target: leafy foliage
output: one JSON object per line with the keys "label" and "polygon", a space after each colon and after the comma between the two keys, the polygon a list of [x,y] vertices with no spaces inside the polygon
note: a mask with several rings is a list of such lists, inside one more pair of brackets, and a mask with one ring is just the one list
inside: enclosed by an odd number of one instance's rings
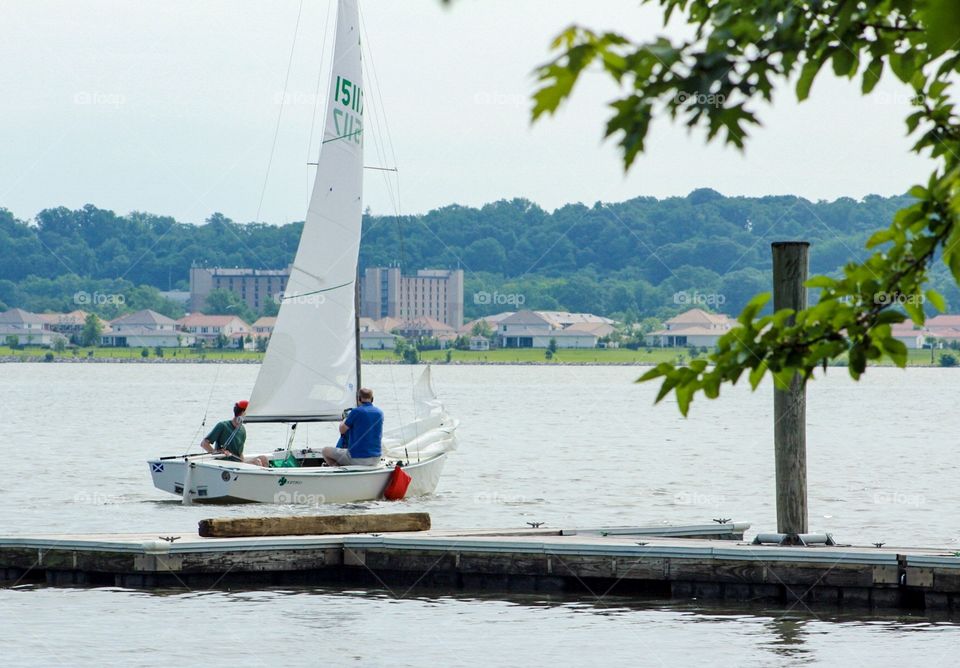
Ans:
{"label": "leafy foliage", "polygon": [[[869,196],[858,202],[845,197],[832,202],[814,202],[787,196],[754,198],[730,197],[702,188],[685,197],[637,198],[622,203],[570,204],[549,213],[527,200],[500,201],[478,208],[450,206],[422,215],[396,217],[365,216],[360,267],[401,265],[407,272],[430,266],[465,269],[465,310],[468,318],[519,308],[594,312],[638,322],[650,316],[659,320],[697,305],[728,313],[741,310],[755,293],[770,287],[770,261],[764,243],[774,232],[809,238],[813,243],[813,270],[838,275],[841,266],[877,227],[915,199]],[[110,319],[123,310],[147,308],[178,318],[183,308],[162,298],[158,289],[185,288],[191,264],[280,268],[291,263],[301,225],[238,225],[216,214],[202,227],[165,221],[150,227],[135,222],[154,219],[146,213],[122,216],[90,206],[74,211],[63,209],[41,212],[36,218],[51,221],[45,227],[16,220],[6,211],[0,209],[0,302],[36,311],[77,309],[73,296],[78,292],[124,295],[124,302],[80,305]],[[945,267],[934,283],[950,303],[960,304],[960,294]],[[69,251],[78,257],[92,258],[82,272],[72,260],[64,265],[58,238],[70,239]],[[228,298],[212,310],[233,314],[241,300]],[[515,296],[511,302],[474,299],[475,294]],[[708,304],[695,302],[698,295],[722,295],[721,300]],[[276,304],[268,300],[262,314],[275,314]]]}
{"label": "leafy foliage", "polygon": [[91,346],[99,344],[103,328],[100,320],[95,313],[88,313],[80,334],[80,343],[84,346]]}
{"label": "leafy foliage", "polygon": [[223,289],[214,289],[208,295],[203,310],[204,313],[222,315],[236,315],[248,323],[254,322],[258,315],[236,293]]}

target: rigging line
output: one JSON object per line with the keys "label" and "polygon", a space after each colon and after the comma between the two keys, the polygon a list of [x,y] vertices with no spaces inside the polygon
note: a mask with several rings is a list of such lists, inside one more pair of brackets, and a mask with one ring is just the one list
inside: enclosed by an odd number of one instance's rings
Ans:
{"label": "rigging line", "polygon": [[362,133],[362,130],[358,130],[351,133],[335,137],[321,141],[321,145],[325,144],[342,139],[353,137]]}
{"label": "rigging line", "polygon": [[187,449],[184,455],[187,455],[195,442],[198,434],[202,431],[205,426],[210,404],[212,400],[212,396],[218,383],[221,367],[221,363],[216,364],[216,372],[214,380],[209,392],[202,421],[200,425],[195,432]]}
{"label": "rigging line", "polygon": [[270,173],[277,143],[283,112],[285,106],[287,89],[291,70],[302,11],[303,4],[303,0],[300,0],[293,39],[289,56],[282,97],[269,158],[255,219],[256,221],[260,222],[260,215]]}
{"label": "rigging line", "polygon": [[[382,144],[381,138],[383,134],[380,122],[380,115],[383,111],[374,104],[369,107],[372,120],[368,127],[372,129],[371,137],[376,154],[378,163],[381,165],[391,164],[387,158],[386,151]],[[384,179],[385,189],[393,207],[396,211],[397,205],[389,180],[384,173]]]}
{"label": "rigging line", "polygon": [[[392,139],[389,132],[389,127],[386,120],[386,111],[379,82],[379,78],[376,71],[371,45],[362,13],[360,17],[361,30],[363,34],[362,45],[365,49],[368,57],[363,61],[365,67],[369,74],[370,85],[375,89],[379,104],[370,105],[373,121],[373,140],[380,164],[390,164],[397,165],[395,151],[392,150]],[[399,212],[399,203],[395,198],[389,180],[385,178],[384,181],[387,192],[396,214]],[[386,143],[390,143],[393,156],[393,161],[388,160]],[[381,117],[383,126],[381,128]]]}
{"label": "rigging line", "polygon": [[[366,51],[367,57],[362,59],[362,65],[365,72],[370,75],[364,78],[369,80],[370,86],[377,87],[378,82],[372,69],[373,65],[372,54],[368,37],[362,15],[360,15],[360,24],[362,36],[361,43],[361,47]],[[381,164],[388,164],[385,151],[381,149],[378,139],[378,133],[382,135],[380,131],[380,119],[379,112],[383,109],[382,104],[378,107],[375,103],[369,107],[372,115],[375,131],[373,137],[375,144],[375,148]]]}
{"label": "rigging line", "polygon": [[330,23],[330,12],[334,2],[328,2],[323,34],[320,51],[321,55],[316,85],[314,100],[314,106],[311,118],[311,124],[308,142],[307,157],[308,161],[312,153],[312,139],[314,135],[315,126],[317,118],[317,112],[319,105],[321,84],[325,70],[324,63],[324,58],[326,55],[326,46]]}
{"label": "rigging line", "polygon": [[[393,166],[393,168],[372,166],[364,166],[363,169],[378,171],[398,172],[399,170]],[[318,166],[319,162],[307,162],[307,166]]]}
{"label": "rigging line", "polygon": [[379,82],[379,78],[376,71],[372,50],[366,29],[364,18],[364,14],[360,11],[359,15],[361,27],[365,37],[364,42],[367,46],[367,52],[369,56],[371,74],[377,96],[379,100],[379,107],[384,113],[383,123],[386,130],[386,137],[393,159],[393,164],[398,164],[386,116],[385,107],[383,102],[382,93]]}
{"label": "rigging line", "polygon": [[404,266],[405,262],[405,252],[403,232],[401,221],[401,217],[399,205],[400,199],[400,176],[398,172],[396,177],[397,191],[397,213],[395,217],[397,228],[401,266]]}
{"label": "rigging line", "polygon": [[[382,163],[388,163],[386,153],[387,147],[381,147],[377,134],[383,135],[389,147],[393,165],[398,165],[383,101],[381,88],[376,70],[371,45],[362,12],[360,12],[360,21],[363,38],[362,43],[366,48],[368,56],[364,63],[369,62],[370,80],[380,104],[370,105],[374,120],[373,127],[378,131],[372,134],[375,147]],[[400,195],[400,189],[399,170],[396,166],[393,170],[396,174],[396,193],[394,193],[388,175],[384,173],[384,185],[393,208],[394,216],[397,228],[400,263],[401,267],[405,266],[405,249],[403,241],[403,232],[400,218],[402,214]],[[383,116],[383,129],[380,124],[381,112]]]}
{"label": "rigging line", "polygon": [[[369,106],[372,121],[371,128],[373,129],[372,138],[377,155],[378,163],[382,165],[392,164],[396,166],[395,162],[391,163],[387,157],[386,151],[382,144],[383,131],[381,127],[381,113],[383,113],[383,109],[375,104]],[[376,86],[375,81],[373,77],[369,77],[372,86]]]}
{"label": "rigging line", "polygon": [[312,295],[332,291],[354,284],[354,280],[346,283],[328,288],[321,289],[304,293],[299,293],[295,295],[284,295],[281,299],[281,301],[286,301]]}

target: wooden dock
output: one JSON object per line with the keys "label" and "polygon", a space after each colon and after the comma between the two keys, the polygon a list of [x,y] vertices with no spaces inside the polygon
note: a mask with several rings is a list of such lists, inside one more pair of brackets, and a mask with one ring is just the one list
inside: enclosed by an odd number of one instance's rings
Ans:
{"label": "wooden dock", "polygon": [[742,540],[745,524],[716,524],[696,527],[613,528],[577,530],[535,529],[451,531],[434,530],[400,533],[234,538],[204,538],[197,535],[49,535],[0,538],[0,578],[5,584],[35,582],[53,585],[102,585],[126,587],[223,587],[337,583],[409,588],[413,586],[473,591],[576,592],[588,596],[605,594],[768,602],[790,605],[955,610],[960,608],[960,557],[945,549],[835,546],[787,547],[752,545]]}

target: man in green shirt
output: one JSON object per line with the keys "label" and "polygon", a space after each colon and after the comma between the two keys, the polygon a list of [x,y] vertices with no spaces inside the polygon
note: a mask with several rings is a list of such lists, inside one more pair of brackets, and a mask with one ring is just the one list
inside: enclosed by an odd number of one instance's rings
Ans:
{"label": "man in green shirt", "polygon": [[266,456],[243,458],[243,452],[246,434],[242,421],[248,406],[248,401],[238,401],[233,408],[234,416],[232,420],[227,420],[217,423],[211,431],[203,440],[200,445],[206,452],[226,455],[226,459],[233,461],[244,462],[266,467],[268,463]]}

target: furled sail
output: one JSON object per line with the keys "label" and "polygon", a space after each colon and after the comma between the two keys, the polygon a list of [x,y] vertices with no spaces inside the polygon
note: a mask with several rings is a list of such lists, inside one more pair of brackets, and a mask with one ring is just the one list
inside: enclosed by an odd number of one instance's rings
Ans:
{"label": "furled sail", "polygon": [[363,98],[359,20],[356,0],[339,0],[335,45],[324,131],[312,193],[300,241],[271,339],[252,393],[246,421],[254,422],[326,421],[340,419],[343,410],[355,406],[358,384],[355,297],[362,211],[363,135]]}

